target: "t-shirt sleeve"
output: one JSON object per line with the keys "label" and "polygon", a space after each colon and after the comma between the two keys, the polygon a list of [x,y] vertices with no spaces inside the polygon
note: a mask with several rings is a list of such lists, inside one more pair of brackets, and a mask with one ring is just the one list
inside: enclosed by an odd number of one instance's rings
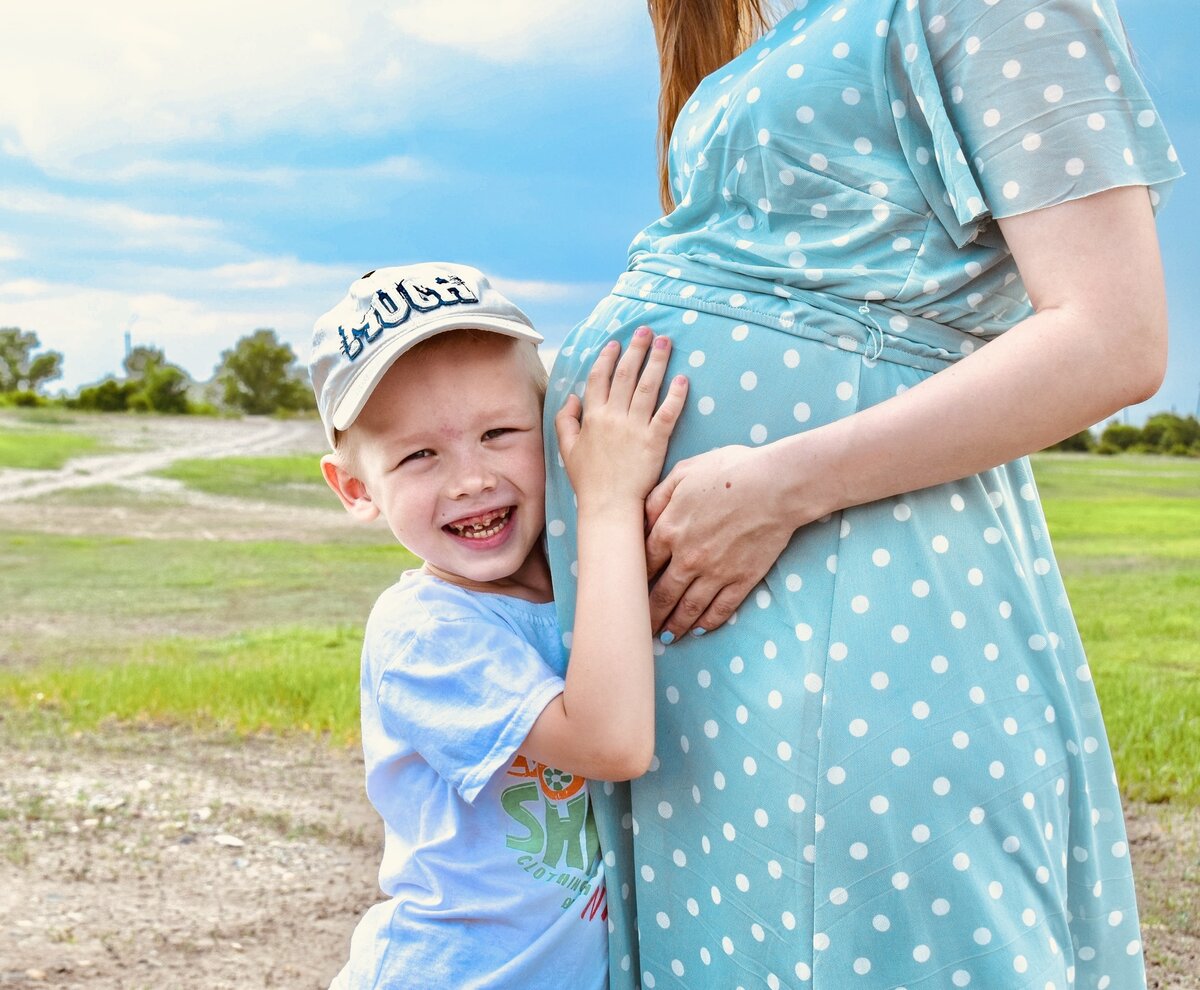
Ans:
{"label": "t-shirt sleeve", "polygon": [[1133,62],[1123,26],[1112,0],[897,0],[887,47],[887,80],[901,146],[933,210],[960,246],[972,240],[988,219],[1012,216],[1122,186],[1146,185],[1156,208],[1168,183],[1183,174],[1174,149]]}
{"label": "t-shirt sleeve", "polygon": [[380,669],[376,698],[383,726],[391,737],[404,740],[467,801],[471,803],[495,772],[516,752],[546,704],[563,690],[563,680],[550,669],[535,648],[511,628],[483,616],[431,617],[415,629],[369,628],[366,648]]}

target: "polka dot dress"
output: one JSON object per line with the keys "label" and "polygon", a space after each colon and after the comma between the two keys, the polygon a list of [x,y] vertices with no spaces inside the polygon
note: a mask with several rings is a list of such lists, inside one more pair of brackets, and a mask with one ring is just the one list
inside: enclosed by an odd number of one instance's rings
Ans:
{"label": "polka dot dress", "polygon": [[[1128,990],[1146,985],[1129,858],[1114,772],[1091,678],[1060,579],[1028,463],[1023,459],[976,476],[842,512],[803,528],[728,626],[657,651],[657,753],[650,773],[632,784],[596,788],[609,880],[612,986],[619,988],[939,988]],[[676,122],[669,158],[678,208],[634,239],[628,273],[566,341],[552,374],[547,416],[582,382],[599,347],[645,323],[675,339],[674,365],[693,382],[670,460],[729,444],[759,445],[842,418],[903,391],[1002,333],[1031,312],[1021,281],[994,220],[1122,185],[1147,185],[1154,205],[1181,168],[1131,63],[1116,11],[1107,0],[809,0],[757,44],[702,83]],[[563,628],[573,626],[575,553],[572,497],[549,431],[548,539]]]}

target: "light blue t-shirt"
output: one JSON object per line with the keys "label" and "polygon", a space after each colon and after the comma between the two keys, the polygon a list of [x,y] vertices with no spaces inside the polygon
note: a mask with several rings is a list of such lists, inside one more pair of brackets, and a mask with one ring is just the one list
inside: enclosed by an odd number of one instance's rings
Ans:
{"label": "light blue t-shirt", "polygon": [[368,620],[362,657],[361,702],[367,793],[386,826],[379,885],[390,899],[371,907],[354,932],[349,960],[330,990],[550,987],[603,989],[607,984],[607,914],[601,861],[585,780],[525,758],[518,750],[544,706],[562,691],[566,662],[553,603],[537,604],[507,596],[471,592],[419,571],[410,571],[379,598]]}

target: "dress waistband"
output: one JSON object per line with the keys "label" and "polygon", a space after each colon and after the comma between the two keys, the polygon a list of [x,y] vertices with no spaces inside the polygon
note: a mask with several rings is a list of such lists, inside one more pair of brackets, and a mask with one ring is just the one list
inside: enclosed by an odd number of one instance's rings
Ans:
{"label": "dress waistband", "polygon": [[[882,361],[934,372],[958,361],[987,340],[922,318],[900,314],[878,302],[847,300],[830,294],[775,285],[772,292],[755,291],[745,286],[735,288],[690,281],[691,272],[675,265],[668,272],[642,268],[622,274],[611,294],[630,299],[704,312],[773,329],[864,355],[868,363]],[[764,285],[774,285],[762,280],[752,280]]]}

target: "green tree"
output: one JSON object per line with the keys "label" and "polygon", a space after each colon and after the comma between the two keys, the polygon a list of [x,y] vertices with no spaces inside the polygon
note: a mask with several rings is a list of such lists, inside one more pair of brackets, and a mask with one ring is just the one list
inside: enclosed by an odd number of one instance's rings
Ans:
{"label": "green tree", "polygon": [[1053,451],[1088,452],[1096,449],[1096,440],[1089,428],[1077,433],[1045,449]]}
{"label": "green tree", "polygon": [[273,329],[260,328],[237,342],[232,348],[223,352],[216,373],[225,404],[249,414],[263,414],[312,408],[315,404],[310,389],[291,346],[278,339]]}
{"label": "green tree", "polygon": [[9,393],[25,390],[36,391],[46,382],[61,377],[63,357],[58,351],[44,351],[38,355],[33,353],[41,347],[37,334],[33,332],[25,332],[15,327],[0,328],[0,392]]}
{"label": "green tree", "polygon": [[131,350],[123,363],[129,379],[137,386],[129,398],[128,407],[140,411],[151,411],[167,413],[186,413],[190,410],[187,395],[189,383],[188,377],[182,369],[168,362],[162,350],[151,346],[139,345]]}

